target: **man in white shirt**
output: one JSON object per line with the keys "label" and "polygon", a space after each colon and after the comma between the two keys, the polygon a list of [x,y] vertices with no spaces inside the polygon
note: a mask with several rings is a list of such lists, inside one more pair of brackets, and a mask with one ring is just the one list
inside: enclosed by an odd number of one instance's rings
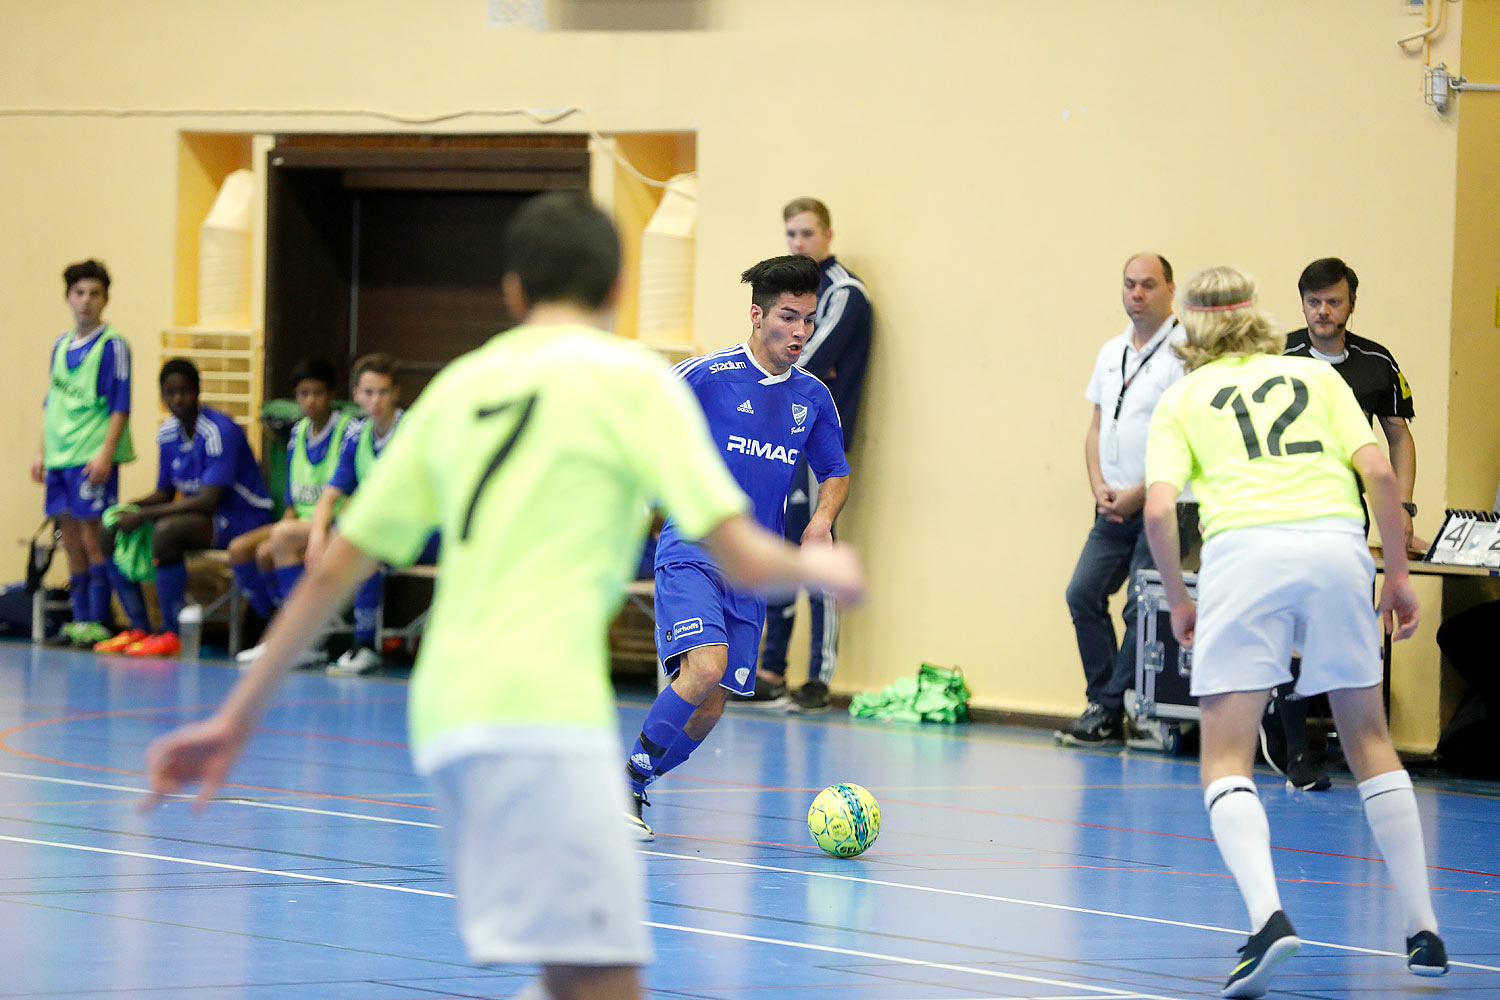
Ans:
{"label": "man in white shirt", "polygon": [[1174,289],[1171,264],[1158,253],[1137,253],[1125,263],[1121,298],[1130,321],[1124,332],[1107,342],[1098,354],[1086,395],[1094,409],[1085,441],[1085,456],[1096,516],[1066,592],[1086,680],[1088,707],[1084,713],[1057,736],[1066,743],[1093,745],[1124,741],[1124,692],[1133,685],[1136,602],[1127,590],[1124,642],[1118,645],[1108,606],[1110,597],[1140,569],[1152,567],[1142,519],[1147,434],[1152,414],[1163,391],[1184,374],[1183,364],[1171,347],[1185,336],[1172,313]]}

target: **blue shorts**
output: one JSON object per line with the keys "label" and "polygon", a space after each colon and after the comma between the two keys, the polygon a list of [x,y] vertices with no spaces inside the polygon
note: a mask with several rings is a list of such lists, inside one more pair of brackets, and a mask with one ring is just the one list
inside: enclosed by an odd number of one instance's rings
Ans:
{"label": "blue shorts", "polygon": [[238,513],[228,516],[216,510],[212,517],[214,530],[213,549],[226,549],[232,540],[244,534],[262,527],[271,522],[270,512]]}
{"label": "blue shorts", "polygon": [[118,466],[112,467],[108,480],[97,487],[89,482],[82,465],[64,468],[46,470],[44,512],[49,517],[65,515],[77,520],[100,520],[105,509],[118,503]]}
{"label": "blue shorts", "polygon": [[727,645],[728,661],[720,686],[741,695],[753,694],[766,606],[764,599],[732,590],[714,567],[693,563],[672,563],[655,569],[656,648],[667,675],[675,675],[681,667],[677,658],[691,649],[709,645]]}

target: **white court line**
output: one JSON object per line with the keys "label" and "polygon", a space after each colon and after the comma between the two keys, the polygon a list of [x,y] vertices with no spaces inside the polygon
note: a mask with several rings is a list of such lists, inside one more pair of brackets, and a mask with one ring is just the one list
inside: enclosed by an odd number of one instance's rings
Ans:
{"label": "white court line", "polygon": [[[649,921],[643,921],[645,926],[660,929],[888,962],[931,969],[939,969],[984,977],[1088,991],[1087,998],[1105,997],[1120,1000],[1139,998],[1146,1000],[1178,1000],[1167,996],[1123,991],[1070,981],[1029,976],[987,969],[788,940]],[[456,898],[452,893],[294,872],[206,861],[195,859],[96,847],[4,835],[0,835],[0,841],[81,851],[116,856],[168,862],[308,881],[361,887],[450,899]]]}
{"label": "white court line", "polygon": [[1059,986],[1090,991],[1088,997],[1141,998],[1148,1000],[1170,1000],[1160,995],[1123,991],[1081,983],[1028,976],[975,967],[913,959],[885,954],[809,943],[646,921],[645,926],[750,942],[785,946],[793,948],[896,963],[1040,985]]}
{"label": "white court line", "polygon": [[[1101,916],[1242,936],[1247,935],[1243,929],[1231,928],[1053,903],[824,872],[817,872],[738,861],[642,850],[641,854],[679,860],[889,887],[1084,914]],[[213,801],[242,805],[437,829],[441,825],[378,816],[283,805],[252,800],[230,798]],[[1,776],[145,794],[147,789],[69,779],[0,772]],[[1303,944],[1375,956],[1406,958],[1403,953],[1301,938]],[[1459,961],[1450,959],[1450,966],[1500,973],[1500,967]],[[182,794],[173,797],[186,799],[194,796]]]}
{"label": "white court line", "polygon": [[402,886],[342,879],[295,872],[267,869],[201,860],[48,841],[4,835],[0,835],[0,840],[29,845],[54,847],[94,853],[186,864],[247,873],[278,876],[307,881],[375,888],[434,897],[453,898],[452,894],[448,893]]}
{"label": "white court line", "polygon": [[[213,798],[212,802],[254,806],[260,808],[342,818],[361,819],[370,821],[432,829],[441,829],[440,824],[389,817],[275,803],[245,797],[225,796]],[[148,789],[136,787],[54,777],[45,777],[0,771],[0,778],[14,778],[93,788],[126,792],[143,795],[148,793]],[[171,799],[189,800],[197,797],[191,793],[177,793],[164,796]]]}
{"label": "white court line", "polygon": [[[722,859],[683,855],[657,851],[641,850],[642,854],[658,857],[843,881],[1027,906],[1083,914],[1109,917],[1227,934],[1244,937],[1245,930],[1210,925],[1003,896],[831,873],[820,872]],[[1372,955],[1406,958],[1404,953],[1319,941],[1301,937],[1301,944]],[[1454,961],[1450,960],[1451,965],[1499,973],[1500,967]]]}

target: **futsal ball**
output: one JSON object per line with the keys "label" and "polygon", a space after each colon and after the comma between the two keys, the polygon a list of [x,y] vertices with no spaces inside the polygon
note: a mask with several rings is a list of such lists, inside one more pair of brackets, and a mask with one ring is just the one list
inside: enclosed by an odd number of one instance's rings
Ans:
{"label": "futsal ball", "polygon": [[837,857],[855,857],[875,843],[881,828],[881,809],[869,791],[857,784],[842,783],[826,788],[815,797],[808,811],[808,828],[817,846],[827,853]]}

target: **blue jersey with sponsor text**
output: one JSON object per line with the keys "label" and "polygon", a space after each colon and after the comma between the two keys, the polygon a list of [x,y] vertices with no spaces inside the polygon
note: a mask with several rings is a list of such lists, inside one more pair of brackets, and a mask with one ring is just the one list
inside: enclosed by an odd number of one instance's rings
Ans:
{"label": "blue jersey with sponsor text", "polygon": [[[738,484],[751,499],[754,519],[779,537],[783,530],[785,503],[798,458],[805,455],[818,480],[849,474],[837,408],[827,387],[816,377],[797,366],[776,377],[760,366],[744,343],[720,352],[682,362],[673,371],[692,389],[704,411],[715,446]],[[656,566],[687,562],[713,565],[713,560],[699,545],[681,537],[670,519],[663,528],[656,553]]]}

